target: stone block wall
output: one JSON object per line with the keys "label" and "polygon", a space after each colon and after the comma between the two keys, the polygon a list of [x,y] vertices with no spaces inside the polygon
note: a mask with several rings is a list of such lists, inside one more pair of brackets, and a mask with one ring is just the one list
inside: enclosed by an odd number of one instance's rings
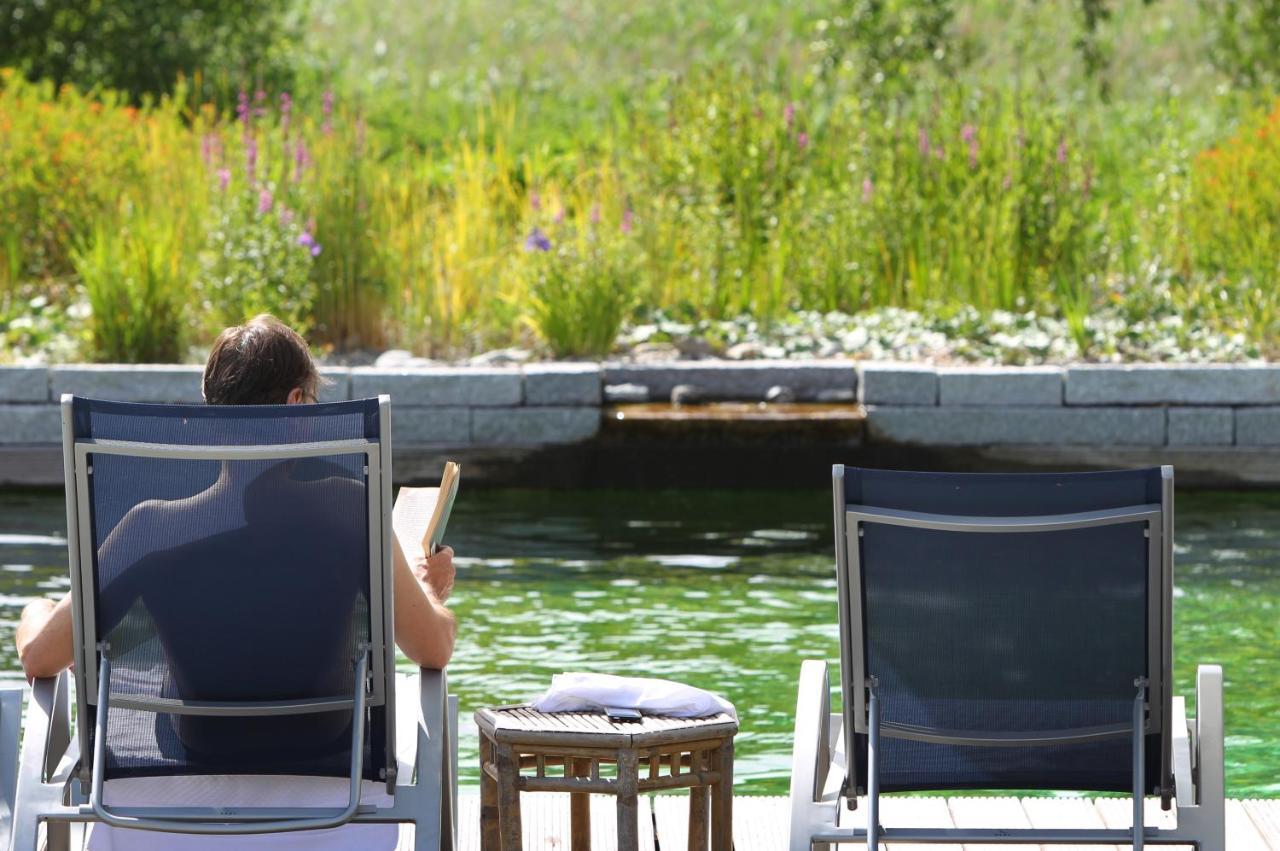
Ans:
{"label": "stone block wall", "polygon": [[[771,388],[784,386],[797,401],[864,406],[867,442],[946,447],[1034,446],[1206,449],[1222,452],[1280,447],[1280,366],[1088,365],[1062,367],[953,367],[832,360],[824,361],[696,361],[650,364],[605,362],[535,364],[518,367],[327,368],[321,399],[334,400],[391,394],[394,443],[400,447],[517,448],[579,443],[598,435],[603,405],[624,385],[627,397],[665,401],[677,385],[694,385],[710,400],[760,401]],[[61,436],[57,400],[64,393],[137,402],[201,402],[199,366],[71,365],[48,367],[0,367],[0,446],[56,445]]]}
{"label": "stone block wall", "polygon": [[[524,367],[498,368],[441,367],[408,369],[352,368],[325,368],[321,400],[333,401],[389,394],[392,398],[393,446],[520,447],[572,443],[592,438],[600,427],[603,370],[598,364],[543,364]],[[46,367],[0,367],[0,447],[57,444],[61,438],[59,400],[64,393],[123,401],[161,403],[201,403],[201,367],[182,365],[79,365]]]}
{"label": "stone block wall", "polygon": [[869,438],[874,441],[940,446],[1050,445],[1057,446],[1218,448],[1280,446],[1280,365],[1087,365],[1063,367],[936,368],[890,364],[865,364],[860,367],[860,397],[866,406]]}

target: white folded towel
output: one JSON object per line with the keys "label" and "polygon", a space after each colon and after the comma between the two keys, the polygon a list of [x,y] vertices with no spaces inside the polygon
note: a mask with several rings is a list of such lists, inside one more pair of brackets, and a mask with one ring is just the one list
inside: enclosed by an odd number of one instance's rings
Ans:
{"label": "white folded towel", "polygon": [[575,672],[554,675],[549,689],[530,703],[535,710],[546,712],[592,711],[612,707],[632,708],[648,715],[660,715],[685,718],[705,717],[724,712],[737,719],[736,710],[732,703],[713,693],[687,685],[663,679],[626,677],[613,675]]}

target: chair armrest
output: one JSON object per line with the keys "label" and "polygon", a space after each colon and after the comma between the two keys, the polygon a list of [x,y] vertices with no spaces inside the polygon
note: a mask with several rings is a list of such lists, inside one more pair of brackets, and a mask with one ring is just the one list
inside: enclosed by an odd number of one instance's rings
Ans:
{"label": "chair armrest", "polygon": [[64,671],[53,677],[36,679],[32,682],[31,697],[26,716],[22,753],[22,761],[24,773],[34,767],[38,769],[40,782],[46,781],[54,775],[71,742],[71,732],[69,698],[69,673]]}
{"label": "chair armrest", "polygon": [[22,723],[23,690],[19,688],[0,688],[0,847],[7,848],[11,834],[17,787],[19,745]]}
{"label": "chair armrest", "polygon": [[1201,807],[1225,808],[1224,726],[1223,683],[1222,668],[1217,665],[1200,665],[1197,671],[1196,687],[1195,750],[1195,767],[1197,774],[1197,802]]}
{"label": "chair armrest", "polygon": [[[397,785],[412,785],[422,766],[436,764],[434,755],[422,753],[423,738],[427,743],[442,744],[448,736],[447,722],[451,700],[447,690],[447,678],[444,670],[420,668],[417,674],[398,675],[396,718],[397,768]],[[442,758],[447,752],[441,749]]]}
{"label": "chair armrest", "polygon": [[793,806],[815,802],[821,798],[831,761],[830,737],[829,686],[827,663],[808,659],[802,665],[799,684],[793,745],[792,772],[790,795]]}

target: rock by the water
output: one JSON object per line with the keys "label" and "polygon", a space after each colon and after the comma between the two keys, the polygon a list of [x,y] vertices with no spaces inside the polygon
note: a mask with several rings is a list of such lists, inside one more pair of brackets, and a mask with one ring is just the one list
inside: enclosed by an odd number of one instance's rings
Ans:
{"label": "rock by the water", "polygon": [[606,402],[615,404],[634,403],[644,403],[650,400],[650,392],[648,386],[632,383],[624,383],[604,386],[604,398]]}
{"label": "rock by the water", "polygon": [[411,351],[400,349],[392,349],[383,352],[375,359],[374,365],[378,367],[387,368],[403,366],[414,358]]}
{"label": "rock by the water", "polygon": [[678,384],[672,388],[670,399],[673,406],[702,404],[706,402],[706,395],[704,390],[696,385],[688,384]]}
{"label": "rock by the water", "polygon": [[776,385],[771,387],[766,391],[765,398],[765,402],[771,404],[783,404],[794,403],[796,399],[795,393],[790,388],[783,385]]}
{"label": "rock by the water", "polygon": [[676,347],[683,358],[694,359],[703,359],[715,356],[715,349],[708,341],[700,337],[687,337],[676,340]]}
{"label": "rock by the water", "polygon": [[744,360],[757,359],[761,357],[763,352],[763,348],[759,343],[748,341],[739,343],[729,347],[725,353],[725,358],[733,360]]}
{"label": "rock by the water", "polygon": [[532,356],[531,351],[517,347],[499,349],[485,352],[470,358],[469,363],[478,366],[499,366],[521,364],[530,360]]}
{"label": "rock by the water", "polygon": [[635,362],[645,363],[664,362],[679,359],[679,351],[676,346],[670,343],[660,342],[655,343],[647,342],[636,345],[631,351],[631,357]]}

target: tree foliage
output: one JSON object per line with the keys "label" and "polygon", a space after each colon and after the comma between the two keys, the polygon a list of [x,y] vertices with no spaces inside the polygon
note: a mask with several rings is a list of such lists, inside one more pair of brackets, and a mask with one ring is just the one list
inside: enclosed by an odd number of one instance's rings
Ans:
{"label": "tree foliage", "polygon": [[87,90],[99,86],[125,91],[134,99],[170,91],[179,76],[201,72],[209,82],[227,92],[247,79],[274,84],[283,81],[286,55],[294,40],[296,6],[288,0],[35,0],[0,0],[0,67],[15,67],[31,79],[49,79],[59,85],[69,82]]}

